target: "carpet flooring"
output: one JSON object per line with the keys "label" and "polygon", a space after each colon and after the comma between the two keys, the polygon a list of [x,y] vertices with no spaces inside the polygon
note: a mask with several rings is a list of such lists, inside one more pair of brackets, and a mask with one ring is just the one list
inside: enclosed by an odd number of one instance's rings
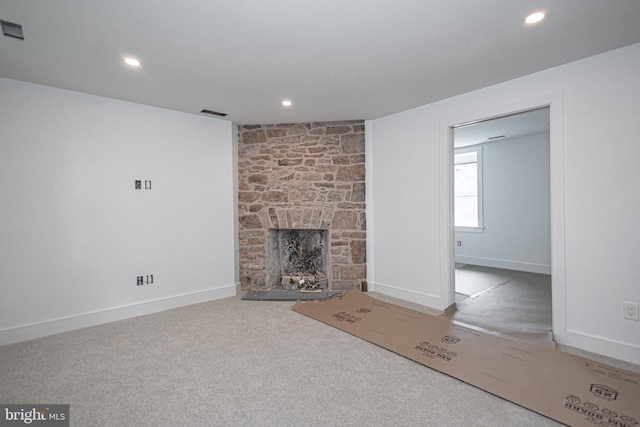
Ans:
{"label": "carpet flooring", "polygon": [[[294,312],[290,302],[242,301],[239,296],[189,306],[15,344],[0,347],[0,403],[70,403],[71,426],[459,426],[557,426],[556,422],[372,344]],[[376,293],[369,293],[376,298],[434,314],[438,312]],[[640,367],[601,357],[603,362],[636,372]]]}

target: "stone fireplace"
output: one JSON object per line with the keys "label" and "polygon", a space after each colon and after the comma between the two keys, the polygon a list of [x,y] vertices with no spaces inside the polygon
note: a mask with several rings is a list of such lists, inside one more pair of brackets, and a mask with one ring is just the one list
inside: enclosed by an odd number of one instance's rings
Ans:
{"label": "stone fireplace", "polygon": [[332,290],[361,289],[366,279],[365,157],[364,124],[360,121],[265,125],[238,125],[238,150],[239,256],[242,290],[266,289],[279,285],[282,274],[319,272],[327,278],[327,288]]}

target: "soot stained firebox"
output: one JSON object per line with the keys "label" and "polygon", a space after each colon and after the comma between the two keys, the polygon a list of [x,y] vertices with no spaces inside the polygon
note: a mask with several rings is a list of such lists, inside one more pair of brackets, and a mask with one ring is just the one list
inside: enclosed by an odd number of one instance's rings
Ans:
{"label": "soot stained firebox", "polygon": [[315,274],[319,272],[328,275],[328,269],[329,261],[328,257],[329,251],[328,234],[327,230],[307,229],[303,230],[291,229],[269,229],[268,233],[267,246],[267,286],[276,286],[280,284],[283,275],[302,273]]}

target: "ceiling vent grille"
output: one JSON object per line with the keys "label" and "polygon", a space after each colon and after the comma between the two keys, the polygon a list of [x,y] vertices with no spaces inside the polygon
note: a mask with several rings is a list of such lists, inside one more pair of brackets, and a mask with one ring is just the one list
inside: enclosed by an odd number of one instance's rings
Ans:
{"label": "ceiling vent grille", "polygon": [[202,109],[204,110],[201,110],[201,113],[218,116],[223,117],[227,116],[227,114],[206,109]]}
{"label": "ceiling vent grille", "polygon": [[0,19],[0,22],[4,36],[6,36],[22,40],[24,40],[23,30],[21,25],[6,21]]}

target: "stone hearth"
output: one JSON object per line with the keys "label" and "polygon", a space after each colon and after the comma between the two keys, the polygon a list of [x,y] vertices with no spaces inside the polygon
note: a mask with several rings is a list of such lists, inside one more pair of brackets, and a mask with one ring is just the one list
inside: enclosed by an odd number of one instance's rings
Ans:
{"label": "stone hearth", "polygon": [[238,174],[240,269],[242,290],[263,289],[273,286],[275,272],[269,270],[269,265],[274,263],[269,254],[269,234],[276,230],[326,230],[328,244],[325,269],[329,280],[328,287],[333,290],[360,288],[366,279],[365,158],[364,125],[362,121],[267,125],[238,125]]}

